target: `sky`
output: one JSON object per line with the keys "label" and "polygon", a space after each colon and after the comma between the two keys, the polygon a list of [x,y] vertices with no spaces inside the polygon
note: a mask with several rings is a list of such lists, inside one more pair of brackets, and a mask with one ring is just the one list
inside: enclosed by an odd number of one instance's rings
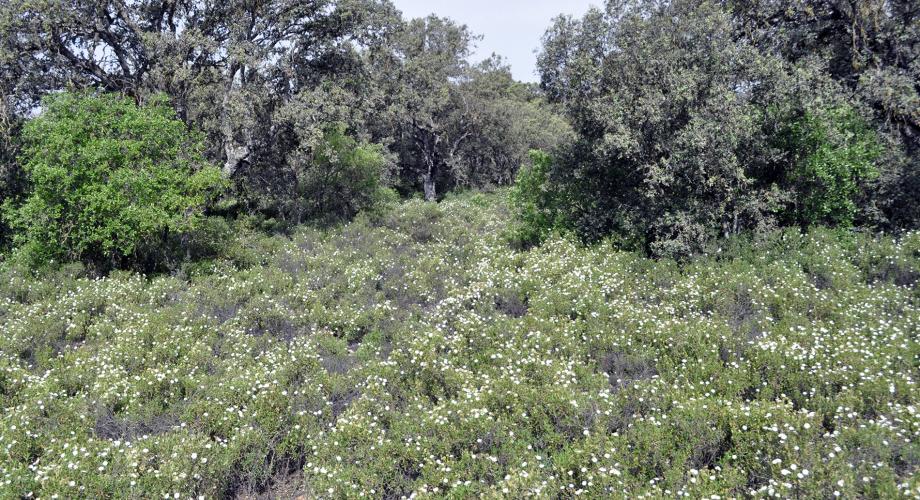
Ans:
{"label": "sky", "polygon": [[540,45],[540,39],[554,17],[560,14],[582,15],[592,5],[601,5],[603,0],[394,0],[395,5],[403,12],[406,18],[423,17],[433,13],[442,17],[448,17],[469,27],[472,32],[484,36],[479,42],[473,60],[485,59],[494,52],[505,57],[511,65],[515,78],[522,81],[534,82],[539,80],[536,70],[536,51]]}

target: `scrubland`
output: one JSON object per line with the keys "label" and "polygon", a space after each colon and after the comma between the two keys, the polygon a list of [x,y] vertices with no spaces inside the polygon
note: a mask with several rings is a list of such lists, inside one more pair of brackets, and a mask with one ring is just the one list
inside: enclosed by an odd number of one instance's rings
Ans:
{"label": "scrubland", "polygon": [[303,228],[287,236],[242,229],[219,257],[165,277],[122,272],[95,279],[77,264],[38,276],[11,264],[0,275],[0,496],[7,498],[245,497],[302,495],[307,498],[628,497],[720,497],[871,498],[920,497],[920,368],[920,232],[894,239],[847,232],[785,230],[754,241],[729,241],[713,255],[679,263],[555,237],[530,250],[514,250],[507,241],[509,211],[503,194],[467,194],[436,204],[410,201],[333,229]]}

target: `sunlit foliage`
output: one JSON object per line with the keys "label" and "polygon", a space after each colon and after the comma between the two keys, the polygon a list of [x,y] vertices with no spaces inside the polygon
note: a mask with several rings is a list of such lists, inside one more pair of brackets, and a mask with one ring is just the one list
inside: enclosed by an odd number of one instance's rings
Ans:
{"label": "sunlit foliage", "polygon": [[588,248],[554,236],[530,251],[511,251],[504,240],[509,214],[501,195],[451,198],[439,205],[414,201],[334,230],[303,229],[290,238],[240,232],[224,257],[182,279],[118,273],[103,279],[88,279],[77,265],[39,279],[11,267],[0,273],[0,497],[230,497],[249,493],[309,498],[452,497],[785,497],[906,498],[920,496],[920,418],[918,405],[920,235],[911,233],[898,240],[823,231],[804,236],[796,230],[775,233],[763,242],[729,241],[717,254],[682,265],[612,250],[607,243]]}

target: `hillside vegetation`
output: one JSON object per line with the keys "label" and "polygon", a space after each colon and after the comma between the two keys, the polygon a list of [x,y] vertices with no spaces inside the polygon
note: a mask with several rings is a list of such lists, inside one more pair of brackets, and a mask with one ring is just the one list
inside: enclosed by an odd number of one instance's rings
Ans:
{"label": "hillside vegetation", "polygon": [[[539,82],[520,82],[500,54],[477,60],[479,36],[458,19],[404,16],[397,0],[0,0],[0,499],[471,498],[920,498],[920,3],[916,0],[605,0],[578,16],[560,15],[548,22],[535,55]],[[488,38],[528,45],[527,36],[502,36],[498,25]]]}
{"label": "hillside vegetation", "polygon": [[78,498],[304,496],[308,498],[491,497],[669,497],[748,496],[884,498],[920,496],[920,390],[917,386],[920,363],[920,232],[896,239],[846,232],[786,230],[753,242],[729,240],[713,254],[681,264],[612,249],[608,241],[586,247],[558,236],[529,251],[514,251],[508,242],[510,212],[501,194],[452,196],[439,205],[412,200],[329,230],[302,228],[290,237],[269,235],[240,226],[220,257],[157,278],[122,272],[91,279],[77,263],[36,277],[19,265],[7,265],[0,275],[0,497]]}

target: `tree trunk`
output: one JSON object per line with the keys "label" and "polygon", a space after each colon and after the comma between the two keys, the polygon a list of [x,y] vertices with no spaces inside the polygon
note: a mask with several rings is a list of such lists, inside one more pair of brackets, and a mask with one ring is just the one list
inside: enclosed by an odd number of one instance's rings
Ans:
{"label": "tree trunk", "polygon": [[241,164],[249,155],[249,148],[244,145],[237,145],[231,136],[229,139],[225,133],[225,142],[224,149],[226,160],[223,167],[223,171],[226,177],[232,177]]}
{"label": "tree trunk", "polygon": [[425,200],[431,202],[436,201],[437,197],[435,181],[433,174],[431,169],[429,167],[429,171],[425,174],[423,178]]}
{"label": "tree trunk", "polygon": [[424,153],[424,157],[427,170],[423,176],[423,184],[425,199],[426,201],[433,202],[437,200],[436,181],[435,181],[437,170],[437,145],[439,141],[436,137],[432,143],[431,137],[426,137]]}
{"label": "tree trunk", "polygon": [[230,101],[236,75],[239,71],[239,68],[234,66],[230,71],[229,83],[222,100],[221,121],[221,131],[223,138],[223,146],[225,158],[225,162],[223,168],[223,172],[228,178],[233,176],[241,164],[250,154],[250,147],[246,144],[240,144],[236,139],[230,113]]}

